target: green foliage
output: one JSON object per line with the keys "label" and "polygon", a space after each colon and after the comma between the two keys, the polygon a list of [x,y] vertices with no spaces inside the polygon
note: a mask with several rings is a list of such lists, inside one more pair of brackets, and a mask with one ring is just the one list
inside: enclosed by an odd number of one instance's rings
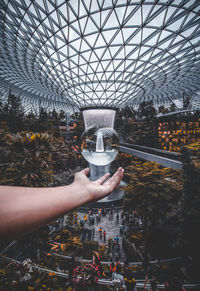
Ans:
{"label": "green foliage", "polygon": [[65,224],[66,222],[67,227],[79,229],[77,228],[80,228],[80,224],[79,221],[77,211],[70,211],[72,212],[68,212],[66,215],[66,219]]}
{"label": "green foliage", "polygon": [[37,187],[49,186],[47,185],[53,181],[55,171],[60,171],[64,169],[68,160],[71,159],[71,155],[67,146],[62,139],[56,139],[47,133],[36,134],[32,132],[23,132],[16,134],[6,133],[3,129],[0,132],[0,174],[1,178],[0,183],[4,185],[30,186]]}
{"label": "green foliage", "polygon": [[127,142],[128,142],[144,146],[157,147],[158,145],[158,140],[157,136],[158,136],[156,123],[154,122],[141,121],[137,120],[132,120],[130,119],[127,123],[125,133],[126,131],[126,138]]}
{"label": "green foliage", "polygon": [[99,247],[98,241],[84,241],[83,246],[83,253],[81,255],[85,257],[83,258],[90,259],[91,259],[93,255],[94,251],[98,251]]}
{"label": "green foliage", "polygon": [[163,168],[155,163],[151,162],[134,161],[133,164],[128,167],[127,168],[129,178],[129,185],[124,189],[127,193],[127,201],[125,198],[125,208],[136,209],[139,215],[143,217],[146,224],[150,222],[153,224],[159,224],[159,220],[164,220],[173,210],[177,209],[178,205],[178,200],[180,199],[181,189],[181,185],[180,181],[177,181],[178,177],[178,173],[168,168]]}
{"label": "green foliage", "polygon": [[[123,206],[125,211],[131,211],[136,210],[137,214],[142,217],[144,225],[144,230],[143,237],[148,245],[151,245],[151,249],[156,248],[161,251],[163,245],[160,241],[164,235],[168,237],[169,245],[171,241],[170,237],[176,234],[174,232],[179,232],[178,221],[179,203],[182,193],[182,183],[180,175],[180,171],[176,171],[169,168],[163,168],[158,164],[151,162],[146,162],[135,160],[131,165],[126,168],[127,175],[129,180],[128,185],[125,189],[125,196]],[[177,240],[177,245],[179,238],[173,236],[173,241]],[[177,226],[175,230],[174,226]]]}
{"label": "green foliage", "polygon": [[155,120],[156,114],[156,110],[154,106],[153,105],[153,101],[144,101],[140,103],[138,110],[138,117],[141,119],[143,119],[149,122],[153,122]]}
{"label": "green foliage", "polygon": [[184,223],[183,228],[185,241],[187,246],[187,252],[194,255],[195,257],[198,252],[200,241],[200,227],[199,229],[200,221],[200,142],[193,144],[187,146],[182,149],[183,175],[184,198],[184,202],[183,213]]}
{"label": "green foliage", "polygon": [[16,133],[16,132],[24,129],[23,123],[23,119],[24,115],[23,110],[20,99],[20,97],[18,97],[10,93],[9,92],[7,103],[3,103],[1,99],[0,110],[0,117],[1,121],[6,121],[10,131],[14,133]]}

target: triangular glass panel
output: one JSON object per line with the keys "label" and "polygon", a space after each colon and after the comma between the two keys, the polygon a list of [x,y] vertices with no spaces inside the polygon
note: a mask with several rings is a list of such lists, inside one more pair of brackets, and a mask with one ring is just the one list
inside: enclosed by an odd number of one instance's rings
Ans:
{"label": "triangular glass panel", "polygon": [[[126,7],[116,7],[114,11],[114,12],[117,16],[115,17],[117,17],[119,22],[118,21],[118,25],[122,24],[123,22],[123,20],[125,16]],[[116,3],[119,4],[119,1]]]}
{"label": "triangular glass panel", "polygon": [[124,48],[120,50],[118,50],[118,51],[115,57],[115,58],[120,59],[124,59],[125,57],[125,53]]}
{"label": "triangular glass panel", "polygon": [[139,30],[135,36],[131,39],[129,43],[137,45],[140,43],[141,43],[141,30]]}
{"label": "triangular glass panel", "polygon": [[108,13],[110,14],[108,19],[107,20],[105,25],[104,28],[105,29],[116,27],[119,27],[119,24],[115,14],[114,11],[111,13],[112,14]]}
{"label": "triangular glass panel", "polygon": [[85,6],[87,7],[86,3],[84,7],[83,3],[81,2],[83,1],[79,1],[79,10],[80,8],[79,14],[79,18],[81,18],[83,16],[88,14],[86,8],[85,10]]}
{"label": "triangular glass panel", "polygon": [[99,62],[93,62],[95,63],[91,63],[91,66],[93,69],[95,73],[97,69],[99,64],[97,63]]}
{"label": "triangular glass panel", "polygon": [[173,22],[167,26],[167,29],[174,31],[178,31],[182,22],[180,19],[177,19],[177,20]]}
{"label": "triangular glass panel", "polygon": [[79,56],[78,55],[75,55],[70,59],[74,62],[72,63],[78,64]]}
{"label": "triangular glass panel", "polygon": [[106,45],[105,41],[101,34],[99,34],[97,38],[97,41],[95,45],[96,48],[101,47]]}
{"label": "triangular glass panel", "polygon": [[92,52],[90,60],[90,62],[96,62],[94,61],[99,62],[99,60],[97,56],[94,52]]}
{"label": "triangular glass panel", "polygon": [[103,34],[106,43],[109,44],[111,39],[112,39],[113,35],[113,31],[102,31],[102,36]]}
{"label": "triangular glass panel", "polygon": [[87,40],[87,42],[90,46],[91,49],[94,45],[97,37],[97,34],[93,34],[91,35],[83,37]]}
{"label": "triangular glass panel", "polygon": [[146,46],[147,44],[151,46],[155,46],[157,43],[158,39],[158,35],[156,35],[151,38],[146,42],[145,43]]}
{"label": "triangular glass panel", "polygon": [[110,11],[108,10],[102,10],[101,13],[101,27],[104,23],[104,22]]}
{"label": "triangular glass panel", "polygon": [[[126,13],[126,21],[125,19],[126,25],[132,25],[141,26],[141,7],[139,6],[138,5],[136,9],[136,6],[131,6],[133,7],[129,9],[129,6]],[[132,16],[133,10],[134,8],[134,13]],[[127,14],[129,13],[131,14],[131,18],[130,15]]]}
{"label": "triangular glass panel", "polygon": [[124,38],[124,42],[126,43],[134,32],[136,31],[136,28],[128,28],[124,27],[122,30],[122,33]]}
{"label": "triangular glass panel", "polygon": [[90,46],[88,44],[85,40],[86,39],[82,39],[81,44],[80,51],[81,53],[87,50],[91,50]]}
{"label": "triangular glass panel", "polygon": [[133,50],[135,50],[137,46],[135,45],[129,45],[131,44],[125,46],[126,57],[127,56],[129,56]]}
{"label": "triangular glass panel", "polygon": [[155,33],[155,29],[151,28],[148,28],[146,27],[142,29],[142,39],[145,43],[145,39],[154,33]]}
{"label": "triangular glass panel", "polygon": [[100,21],[101,17],[100,19],[100,13],[98,12],[96,13],[91,15],[91,17],[99,28],[100,28],[101,24]]}
{"label": "triangular glass panel", "polygon": [[72,41],[78,39],[76,38],[80,38],[79,34],[74,30],[72,26],[70,27],[69,28],[68,41],[69,39],[71,43]]}
{"label": "triangular glass panel", "polygon": [[99,7],[96,1],[91,0],[91,7],[90,12],[93,12],[99,10]]}
{"label": "triangular glass panel", "polygon": [[120,30],[118,33],[112,41],[111,45],[112,44],[113,45],[123,45],[123,38]]}
{"label": "triangular glass panel", "polygon": [[166,17],[165,22],[165,26],[172,17],[173,19],[176,13],[174,12],[178,12],[177,8],[173,6],[169,5],[168,8]]}
{"label": "triangular glass panel", "polygon": [[91,51],[87,51],[82,53],[82,57],[87,61],[89,61],[91,53]]}
{"label": "triangular glass panel", "polygon": [[94,23],[93,22],[90,18],[88,18],[87,25],[86,25],[84,33],[85,35],[90,33],[93,32],[91,33],[96,32],[98,31],[98,30]]}
{"label": "triangular glass panel", "polygon": [[87,19],[89,18],[85,17],[83,18],[82,18],[78,20],[79,22],[79,24],[81,29],[82,35],[84,33],[85,29],[85,28],[87,21]]}
{"label": "triangular glass panel", "polygon": [[198,25],[196,25],[188,29],[181,32],[181,36],[182,34],[185,38],[186,37],[192,36],[193,32],[194,32]]}
{"label": "triangular glass panel", "polygon": [[51,1],[47,1],[43,0],[45,1],[49,12],[51,13],[55,8],[50,2]]}
{"label": "triangular glass panel", "polygon": [[109,49],[107,49],[104,54],[103,57],[102,61],[103,60],[109,60],[111,56],[110,55]]}
{"label": "triangular glass panel", "polygon": [[145,5],[145,3],[142,7],[142,13],[143,23],[145,23],[147,21],[151,14],[150,13],[151,10],[154,10],[152,9],[153,5]]}
{"label": "triangular glass panel", "polygon": [[[70,23],[77,19],[75,15],[71,9],[69,5],[67,6],[68,14],[68,20]],[[76,1],[74,2],[79,2],[77,1]]]}
{"label": "triangular glass panel", "polygon": [[[155,14],[155,15],[151,20],[147,22],[148,24],[148,26],[154,26],[158,27],[163,26],[164,22],[164,18],[166,13],[166,9],[162,10],[164,11],[160,11],[158,15]],[[152,11],[151,16],[153,15],[155,11],[155,7],[156,7],[156,11],[160,9],[163,6],[158,6],[160,5],[156,6],[158,7],[154,6],[154,10]]]}

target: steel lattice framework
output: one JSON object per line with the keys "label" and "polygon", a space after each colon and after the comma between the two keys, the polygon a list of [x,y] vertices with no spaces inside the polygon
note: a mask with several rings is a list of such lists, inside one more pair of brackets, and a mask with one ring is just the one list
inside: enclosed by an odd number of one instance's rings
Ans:
{"label": "steel lattice framework", "polygon": [[200,88],[200,0],[70,0],[0,0],[0,90],[5,96],[9,90],[22,97],[24,105],[28,111],[31,106],[37,108],[41,106],[67,110],[74,110],[78,108],[90,106],[120,107],[129,106],[136,109],[141,101],[153,100],[156,106],[162,105],[167,106],[172,102],[181,107],[183,95],[191,98],[190,108],[200,108],[199,94]]}

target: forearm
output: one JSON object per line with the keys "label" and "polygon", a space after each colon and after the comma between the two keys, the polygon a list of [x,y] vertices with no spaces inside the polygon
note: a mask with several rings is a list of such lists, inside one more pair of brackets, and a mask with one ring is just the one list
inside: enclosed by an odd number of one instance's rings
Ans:
{"label": "forearm", "polygon": [[66,212],[71,210],[87,202],[90,198],[84,189],[79,189],[77,185],[73,183],[73,184],[66,186],[47,188],[11,187],[13,186],[1,186],[0,197],[0,238],[5,239],[13,239],[19,237],[24,234],[34,230],[43,225],[48,223]]}

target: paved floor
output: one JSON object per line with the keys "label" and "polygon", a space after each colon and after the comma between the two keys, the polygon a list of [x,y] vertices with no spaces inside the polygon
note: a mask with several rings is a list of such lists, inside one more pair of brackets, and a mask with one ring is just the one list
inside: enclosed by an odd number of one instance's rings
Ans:
{"label": "paved floor", "polygon": [[[118,254],[117,250],[113,250],[113,252],[111,255],[115,257],[119,256],[121,261],[125,261],[126,257],[122,246],[122,235],[120,235],[120,227],[119,229],[120,223],[120,218],[117,222],[116,215],[116,213],[114,213],[113,218],[109,219],[109,215],[107,213],[105,217],[101,216],[100,221],[101,222],[96,222],[96,216],[94,213],[95,221],[94,225],[89,225],[88,221],[85,223],[84,228],[92,230],[92,234],[91,239],[92,239],[99,242],[99,244],[105,244],[103,237],[104,236],[100,237],[99,233],[99,229],[101,226],[104,232],[105,229],[106,233],[106,244],[109,238],[115,238],[118,234],[119,240],[120,250]],[[79,220],[83,220],[84,216],[84,213],[78,213]],[[89,236],[86,233],[86,238],[87,240]],[[85,231],[88,232],[88,230]]]}

